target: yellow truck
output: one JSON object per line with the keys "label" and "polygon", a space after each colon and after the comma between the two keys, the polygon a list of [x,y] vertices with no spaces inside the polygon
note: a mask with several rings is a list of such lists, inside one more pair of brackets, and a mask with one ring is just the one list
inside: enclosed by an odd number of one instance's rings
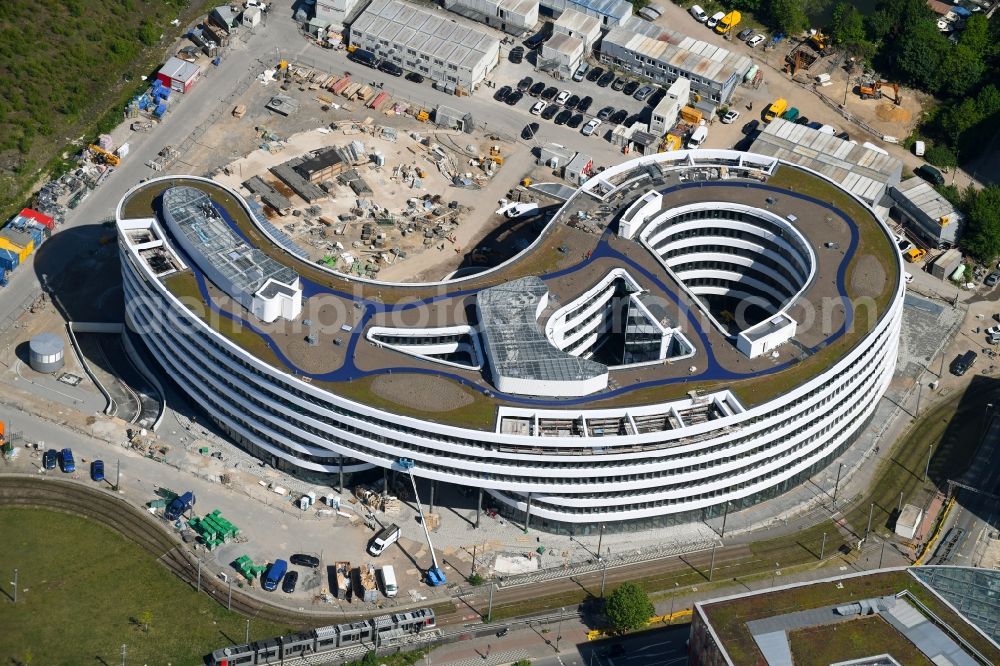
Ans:
{"label": "yellow truck", "polygon": [[718,23],[715,28],[715,31],[720,34],[725,34],[733,30],[741,21],[741,12],[734,10],[724,16]]}
{"label": "yellow truck", "polygon": [[786,111],[788,107],[788,102],[783,98],[778,98],[769,107],[764,116],[764,121],[769,122]]}

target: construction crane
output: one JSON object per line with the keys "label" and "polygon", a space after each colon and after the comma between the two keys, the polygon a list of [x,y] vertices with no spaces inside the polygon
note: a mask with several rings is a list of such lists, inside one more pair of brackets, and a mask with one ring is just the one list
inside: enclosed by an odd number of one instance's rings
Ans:
{"label": "construction crane", "polygon": [[119,157],[95,144],[92,144],[87,147],[94,152],[96,158],[102,161],[109,166],[117,167],[120,163],[120,159]]}
{"label": "construction crane", "polygon": [[432,588],[446,584],[446,578],[438,563],[427,525],[427,521],[420,502],[415,479],[412,471],[414,466],[414,461],[409,459],[400,458],[398,463],[401,468],[408,473],[414,492],[414,496],[420,516],[421,525],[422,525],[431,555],[433,564],[426,572],[426,581]]}
{"label": "construction crane", "polygon": [[883,87],[891,87],[893,91],[893,103],[898,106],[901,102],[901,98],[899,94],[899,84],[887,81],[875,80],[861,83],[859,87],[859,94],[862,99],[880,99],[884,96]]}

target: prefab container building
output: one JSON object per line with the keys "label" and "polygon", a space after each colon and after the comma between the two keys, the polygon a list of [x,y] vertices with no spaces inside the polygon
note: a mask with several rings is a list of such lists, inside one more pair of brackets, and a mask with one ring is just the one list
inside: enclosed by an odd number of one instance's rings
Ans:
{"label": "prefab container building", "polygon": [[330,25],[331,30],[339,31],[354,18],[354,15],[367,4],[364,0],[317,0],[315,4],[315,18],[328,21]]}
{"label": "prefab container building", "polygon": [[584,57],[584,42],[580,38],[557,32],[547,41],[543,44],[537,66],[541,70],[550,72],[560,78],[570,78]]}
{"label": "prefab container building", "polygon": [[35,249],[35,239],[30,232],[14,229],[8,226],[0,230],[0,248],[10,250],[17,253],[19,262],[23,264]]}
{"label": "prefab container building", "polygon": [[530,30],[538,23],[539,11],[539,0],[446,0],[444,5],[446,9],[511,34],[520,35]]}
{"label": "prefab container building", "polygon": [[188,62],[176,57],[171,57],[158,72],[157,79],[166,87],[174,91],[187,93],[197,80],[200,74],[200,67],[193,63]]}
{"label": "prefab container building", "polygon": [[929,183],[918,177],[913,177],[890,188],[889,193],[893,201],[892,216],[897,219],[929,246],[946,249],[955,246],[964,222],[964,215],[959,211]]}
{"label": "prefab container building", "polygon": [[10,223],[17,226],[19,218],[32,221],[41,225],[52,231],[55,226],[55,222],[53,218],[40,212],[27,208],[23,208],[19,213]]}
{"label": "prefab container building", "polygon": [[598,19],[603,30],[609,30],[627,24],[633,16],[632,4],[626,0],[540,0],[541,12],[546,15],[554,17],[560,17],[562,13],[570,9],[575,10]]}
{"label": "prefab container building", "polygon": [[574,9],[566,9],[553,25],[553,33],[562,33],[578,38],[583,41],[585,51],[590,49],[601,38],[601,21],[595,17]]}
{"label": "prefab container building", "polygon": [[451,84],[462,91],[472,92],[499,61],[499,40],[453,20],[396,0],[374,0],[351,26],[350,45],[370,52],[409,71],[417,72],[440,83]]}

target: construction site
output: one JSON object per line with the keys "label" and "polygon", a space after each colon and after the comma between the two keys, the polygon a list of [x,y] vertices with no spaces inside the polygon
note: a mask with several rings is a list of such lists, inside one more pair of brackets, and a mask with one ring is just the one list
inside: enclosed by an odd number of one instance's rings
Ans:
{"label": "construction site", "polygon": [[[208,131],[224,133],[229,126],[239,126],[238,133],[251,131],[256,148],[215,170],[212,177],[242,192],[264,221],[270,222],[284,246],[293,253],[346,274],[391,281],[441,279],[463,266],[480,266],[492,260],[491,252],[475,246],[506,219],[491,214],[496,201],[507,196],[530,201],[533,196],[517,184],[534,169],[530,155],[505,136],[439,127],[431,121],[435,112],[394,99],[370,86],[353,82],[349,74],[338,76],[292,64],[265,73],[247,95]],[[321,116],[325,122],[289,135],[271,128],[293,126],[293,118]],[[268,91],[270,82],[280,83],[281,92]]]}

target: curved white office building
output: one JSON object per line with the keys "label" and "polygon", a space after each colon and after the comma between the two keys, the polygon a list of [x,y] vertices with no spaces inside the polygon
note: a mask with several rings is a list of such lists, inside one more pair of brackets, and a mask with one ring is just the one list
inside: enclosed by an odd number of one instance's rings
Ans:
{"label": "curved white office building", "polygon": [[[587,182],[561,207],[533,246],[498,267],[469,277],[436,284],[386,284],[350,278],[304,260],[235,191],[196,177],[165,177],[140,184],[126,195],[116,210],[128,324],[175,383],[243,447],[281,469],[331,474],[373,474],[409,459],[418,477],[484,490],[487,503],[537,529],[585,534],[598,528],[630,530],[702,519],[775,496],[800,483],[845,450],[868,423],[895,367],[904,290],[900,262],[889,232],[864,204],[818,174],[762,156],[730,151],[695,151],[645,156],[609,169]],[[228,243],[245,249],[239,257],[197,249],[201,221],[180,233],[162,211],[179,196],[177,188],[200,190],[212,205],[201,209],[214,228],[224,221]],[[281,299],[280,316],[265,322],[245,295]]]}

